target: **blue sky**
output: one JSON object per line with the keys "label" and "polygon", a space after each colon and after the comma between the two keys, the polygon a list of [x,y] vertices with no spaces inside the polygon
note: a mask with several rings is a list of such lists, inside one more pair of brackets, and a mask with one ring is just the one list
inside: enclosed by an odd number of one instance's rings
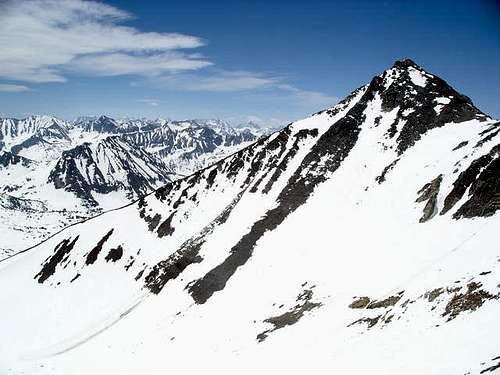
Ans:
{"label": "blue sky", "polygon": [[51,0],[3,2],[0,8],[0,115],[21,117],[34,113],[52,114],[68,119],[80,115],[108,114],[112,116],[190,118],[217,117],[237,122],[251,119],[275,125],[297,119],[329,106],[391,65],[396,59],[410,57],[429,71],[442,77],[459,91],[471,97],[478,108],[500,118],[500,6],[494,0],[458,1],[260,1],[110,1],[96,2]]}

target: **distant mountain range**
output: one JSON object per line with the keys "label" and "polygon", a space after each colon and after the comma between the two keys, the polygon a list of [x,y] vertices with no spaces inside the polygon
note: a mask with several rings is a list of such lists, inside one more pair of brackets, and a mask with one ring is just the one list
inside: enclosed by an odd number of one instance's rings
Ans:
{"label": "distant mountain range", "polygon": [[222,120],[194,120],[176,121],[160,119],[114,119],[106,116],[90,117],[81,117],[69,122],[50,116],[31,116],[24,119],[0,119],[0,192],[3,209],[0,213],[0,227],[5,238],[0,245],[0,255],[17,251],[45,238],[49,234],[69,224],[109,209],[119,207],[150,192],[166,183],[204,167],[248,145],[272,130],[254,126],[234,127]]}

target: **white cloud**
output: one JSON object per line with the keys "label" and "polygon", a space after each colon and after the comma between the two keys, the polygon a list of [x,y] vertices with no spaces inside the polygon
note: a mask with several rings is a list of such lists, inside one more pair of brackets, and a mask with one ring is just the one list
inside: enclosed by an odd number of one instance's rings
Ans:
{"label": "white cloud", "polygon": [[231,72],[223,71],[207,77],[201,77],[185,85],[186,89],[194,91],[226,92],[251,90],[275,86],[279,83],[280,79],[260,74],[249,72],[240,72],[242,71]]}
{"label": "white cloud", "polygon": [[160,101],[156,99],[139,99],[138,102],[147,104],[155,107],[159,105]]}
{"label": "white cloud", "polygon": [[[65,71],[69,68],[76,70],[80,68],[88,73],[102,75],[135,74],[158,74],[159,72],[197,69],[211,64],[198,55],[181,53],[179,49],[190,49],[202,46],[204,42],[199,38],[182,34],[170,33],[142,32],[135,28],[119,25],[131,17],[128,13],[116,8],[99,2],[78,0],[11,0],[0,4],[2,19],[0,26],[0,76],[9,79],[33,82],[62,82],[66,80]],[[93,63],[100,64],[99,68],[90,69]]]}
{"label": "white cloud", "polygon": [[88,55],[75,59],[70,68],[84,73],[102,76],[131,75],[159,75],[166,71],[196,70],[211,65],[211,63],[207,61],[191,59],[184,54],[176,52],[167,52],[165,53],[150,55],[134,55],[122,53],[115,53],[100,55]]}
{"label": "white cloud", "polygon": [[19,92],[30,91],[30,88],[26,86],[22,85],[10,84],[1,84],[0,82],[0,92]]}
{"label": "white cloud", "polygon": [[285,82],[283,78],[267,74],[244,71],[232,71],[216,70],[207,75],[199,73],[193,74],[167,75],[154,80],[153,85],[157,85],[176,90],[206,92],[233,92],[257,90],[276,91],[280,97],[292,98],[298,104],[309,107],[311,106],[321,108],[335,104],[339,98],[316,91],[303,90]]}

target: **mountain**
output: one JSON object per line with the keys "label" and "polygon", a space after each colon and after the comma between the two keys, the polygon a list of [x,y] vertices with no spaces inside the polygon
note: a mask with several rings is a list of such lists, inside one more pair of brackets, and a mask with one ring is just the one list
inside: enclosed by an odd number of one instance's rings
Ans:
{"label": "mountain", "polygon": [[500,123],[479,111],[470,100],[410,60],[399,61],[333,107],[292,124],[187,177],[173,181],[129,205],[72,226],[23,253],[0,263],[0,331],[0,368],[14,373],[35,374],[100,373],[209,373],[474,374],[494,372],[500,365],[497,341],[500,291],[498,283],[500,268],[496,231],[499,226]]}
{"label": "mountain", "polygon": [[224,121],[216,119],[171,120],[161,119],[150,120],[146,119],[113,119],[106,116],[98,117],[80,117],[73,122],[73,126],[82,132],[81,139],[89,139],[89,135],[93,134],[91,141],[109,135],[119,135],[123,140],[143,148],[162,159],[172,171],[180,175],[186,175],[207,166],[249,144],[261,137],[271,132],[271,128],[246,127],[234,127]]}
{"label": "mountain", "polygon": [[64,152],[49,175],[48,182],[53,183],[56,189],[64,189],[75,193],[75,195],[89,203],[94,205],[98,204],[92,193],[106,194],[112,191],[125,190],[129,199],[135,199],[150,192],[160,185],[169,182],[173,174],[161,160],[142,149],[136,147],[117,137],[109,137],[94,143],[84,143]]}
{"label": "mountain", "polygon": [[112,134],[146,131],[163,125],[168,121],[163,119],[155,119],[153,120],[145,118],[140,119],[126,118],[122,118],[114,119],[105,115],[99,116],[81,116],[76,118],[71,124],[76,128],[81,129],[86,132],[94,132]]}
{"label": "mountain", "polygon": [[50,116],[33,116],[23,120],[9,119],[0,119],[0,139],[3,150],[0,150],[0,192],[23,202],[43,202],[44,210],[26,210],[24,205],[15,205],[0,212],[0,227],[3,237],[0,247],[0,259],[24,249],[44,239],[68,225],[112,209],[125,205],[171,180],[204,167],[250,144],[262,134],[258,129],[251,132],[232,129],[230,125],[219,120],[195,120],[175,121],[160,119],[114,119],[105,115],[96,117],[80,117],[70,123]]}
{"label": "mountain", "polygon": [[171,170],[182,175],[190,174],[199,169],[205,167],[239,149],[252,143],[264,134],[257,131],[240,130],[232,127],[228,124],[219,120],[186,120],[184,121],[170,121],[159,127],[146,131],[122,134],[122,138],[153,153],[164,160]]}
{"label": "mountain", "polygon": [[120,129],[120,125],[113,119],[109,117],[103,115],[96,118],[78,118],[77,120],[73,125],[76,127],[80,127],[84,131],[88,132],[109,133],[117,133]]}
{"label": "mountain", "polygon": [[53,153],[58,152],[63,148],[68,146],[71,142],[69,134],[69,124],[52,116],[31,116],[22,120],[14,119],[0,119],[0,150],[9,151],[16,154],[35,159],[53,157]]}

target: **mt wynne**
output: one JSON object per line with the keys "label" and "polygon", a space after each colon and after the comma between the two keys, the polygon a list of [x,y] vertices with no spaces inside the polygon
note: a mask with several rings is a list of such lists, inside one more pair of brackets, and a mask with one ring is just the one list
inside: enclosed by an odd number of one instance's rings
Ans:
{"label": "mt wynne", "polygon": [[[500,221],[500,123],[477,109],[470,99],[408,59],[395,64],[334,106],[265,136],[218,125],[194,127],[186,123],[162,125],[123,123],[108,118],[84,119],[69,126],[55,119],[4,121],[0,166],[12,166],[10,174],[42,173],[40,154],[55,162],[35,189],[47,195],[63,192],[86,202],[87,207],[104,204],[110,192],[124,192],[133,203],[72,225],[27,250],[0,262],[0,374],[189,374],[206,373],[271,374],[488,374],[500,370],[500,283],[500,254],[498,244]],[[15,196],[27,186],[13,178],[0,202],[11,210],[41,210],[53,200]]]}

